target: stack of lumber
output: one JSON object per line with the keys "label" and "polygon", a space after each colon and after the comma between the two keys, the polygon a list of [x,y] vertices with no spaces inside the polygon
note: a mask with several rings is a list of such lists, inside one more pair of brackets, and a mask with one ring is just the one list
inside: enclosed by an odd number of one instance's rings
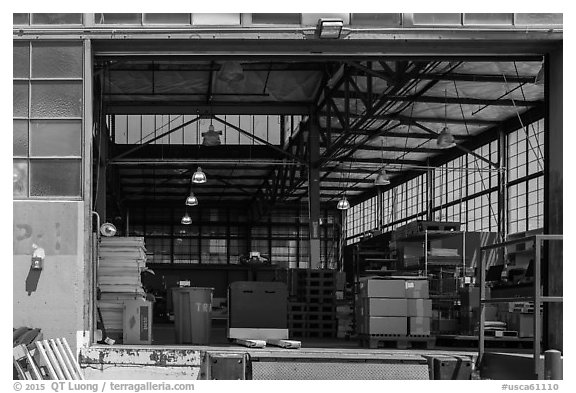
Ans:
{"label": "stack of lumber", "polygon": [[110,333],[121,334],[123,325],[123,308],[125,300],[131,300],[145,297],[145,293],[142,287],[140,274],[145,267],[146,257],[146,251],[143,237],[103,237],[100,242],[99,251],[98,278],[98,286],[100,290],[100,299],[98,303],[105,329]]}

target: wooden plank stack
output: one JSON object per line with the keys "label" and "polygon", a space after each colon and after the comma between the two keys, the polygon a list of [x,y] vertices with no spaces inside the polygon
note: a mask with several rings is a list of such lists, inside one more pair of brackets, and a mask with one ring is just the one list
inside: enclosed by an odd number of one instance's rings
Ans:
{"label": "wooden plank stack", "polygon": [[146,251],[143,237],[104,237],[100,239],[99,254],[98,277],[98,286],[101,292],[98,304],[106,332],[110,335],[121,336],[123,328],[123,308],[125,300],[131,300],[145,297],[145,293],[142,287],[140,274],[145,267],[146,257]]}

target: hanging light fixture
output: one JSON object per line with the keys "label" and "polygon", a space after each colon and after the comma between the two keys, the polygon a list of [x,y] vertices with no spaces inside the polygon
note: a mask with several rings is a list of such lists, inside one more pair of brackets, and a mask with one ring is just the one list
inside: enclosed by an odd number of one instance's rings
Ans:
{"label": "hanging light fixture", "polygon": [[192,222],[192,220],[187,211],[184,216],[183,216],[181,220],[181,224],[186,225],[190,225]]}
{"label": "hanging light fixture", "polygon": [[350,208],[350,204],[345,195],[338,201],[337,205],[337,209],[342,210],[346,210]]}
{"label": "hanging light fixture", "polygon": [[202,133],[203,141],[203,145],[206,146],[217,146],[221,144],[220,135],[222,135],[222,131],[215,131],[214,127],[212,123],[212,117],[210,123],[210,124],[207,132]]}
{"label": "hanging light fixture", "polygon": [[382,186],[389,185],[390,183],[389,175],[387,174],[385,169],[383,168],[382,168],[376,178],[374,182],[375,185],[378,186]]}
{"label": "hanging light fixture", "polygon": [[437,140],[437,146],[443,149],[451,148],[455,146],[455,139],[451,132],[447,126],[447,94],[445,89],[445,123],[444,127],[438,135]]}
{"label": "hanging light fixture", "polygon": [[207,180],[205,173],[202,170],[200,166],[198,166],[196,173],[195,171],[192,177],[192,182],[197,184],[201,184],[206,182]]}
{"label": "hanging light fixture", "polygon": [[193,192],[191,192],[189,196],[187,198],[185,204],[188,206],[194,206],[198,205],[198,200],[196,196],[195,196]]}
{"label": "hanging light fixture", "polygon": [[390,183],[389,175],[386,172],[384,166],[384,139],[382,136],[382,167],[379,173],[375,179],[373,183],[377,186],[382,186],[389,185]]}
{"label": "hanging light fixture", "polygon": [[242,66],[240,62],[234,61],[226,61],[221,67],[218,73],[218,79],[228,83],[233,82],[238,82],[244,80],[244,71]]}

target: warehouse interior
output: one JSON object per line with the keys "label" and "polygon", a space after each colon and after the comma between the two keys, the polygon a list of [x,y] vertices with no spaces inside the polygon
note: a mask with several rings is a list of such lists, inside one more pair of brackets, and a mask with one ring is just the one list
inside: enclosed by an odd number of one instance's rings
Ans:
{"label": "warehouse interior", "polygon": [[[263,293],[272,293],[281,282],[282,301],[254,297],[256,304],[239,306],[242,321],[252,318],[263,328],[278,328],[269,318],[280,320],[292,339],[301,341],[303,346],[333,348],[388,347],[388,340],[372,339],[390,333],[362,321],[371,301],[367,282],[401,280],[407,291],[425,281],[424,312],[414,324],[411,345],[416,348],[449,347],[471,352],[478,349],[479,332],[487,334],[482,344],[505,352],[532,353],[540,329],[534,330],[534,302],[519,300],[534,286],[535,256],[545,229],[546,102],[547,98],[544,56],[483,56],[283,55],[156,55],[107,51],[111,43],[96,44],[93,72],[94,109],[93,196],[101,222],[113,223],[117,232],[115,238],[100,237],[101,261],[116,250],[107,239],[142,238],[146,264],[134,284],[141,283],[152,305],[152,335],[142,343],[157,345],[183,343],[175,331],[174,287],[213,288],[209,345],[228,346],[232,308],[230,294],[235,282],[268,284]],[[103,270],[98,276],[98,308],[106,315],[117,276]],[[561,259],[552,264],[545,254],[541,280],[562,281]],[[509,303],[480,303],[480,295],[488,300],[490,291],[520,299]],[[499,248],[480,249],[507,241],[517,241]],[[562,313],[546,303],[545,313]],[[551,328],[544,319],[544,343]],[[110,313],[101,318],[105,329]]]}

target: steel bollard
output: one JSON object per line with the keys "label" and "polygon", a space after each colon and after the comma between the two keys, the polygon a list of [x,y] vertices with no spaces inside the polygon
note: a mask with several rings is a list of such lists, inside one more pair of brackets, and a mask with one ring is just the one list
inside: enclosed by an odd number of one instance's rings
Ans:
{"label": "steel bollard", "polygon": [[563,378],[561,352],[557,350],[546,350],[544,356],[544,380],[562,380]]}

